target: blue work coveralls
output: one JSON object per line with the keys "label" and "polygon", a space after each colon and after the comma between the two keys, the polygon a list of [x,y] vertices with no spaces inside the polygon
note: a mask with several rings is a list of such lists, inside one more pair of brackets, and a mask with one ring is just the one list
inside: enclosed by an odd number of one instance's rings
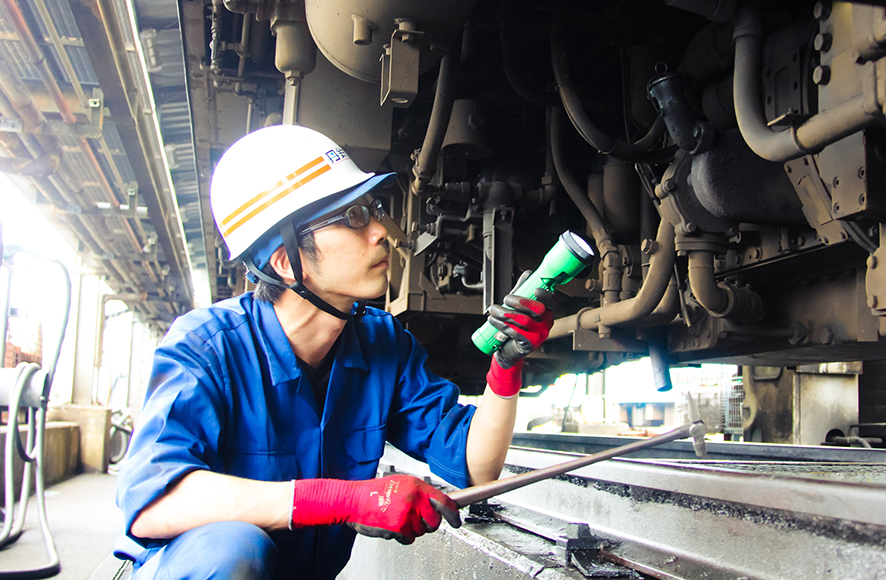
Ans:
{"label": "blue work coveralls", "polygon": [[[187,473],[200,469],[256,480],[275,481],[312,478],[373,479],[387,441],[414,458],[427,462],[433,472],[457,487],[468,486],[465,450],[468,430],[475,408],[458,404],[458,387],[432,373],[426,366],[426,352],[392,315],[369,307],[346,324],[338,344],[321,415],[310,384],[302,371],[272,306],[248,293],[177,318],[156,352],[147,397],[126,459],[118,475],[117,502],[124,513],[126,536],[118,542],[116,553],[141,565],[168,542],[137,539],[128,531],[137,515]],[[317,526],[270,534],[279,551],[277,577],[334,578],[347,563],[356,533],[346,526]],[[193,554],[194,558],[212,558],[212,554]]]}

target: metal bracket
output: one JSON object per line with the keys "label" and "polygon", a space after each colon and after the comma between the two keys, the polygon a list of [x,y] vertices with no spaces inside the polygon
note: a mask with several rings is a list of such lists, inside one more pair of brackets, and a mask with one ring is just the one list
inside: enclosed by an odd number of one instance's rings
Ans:
{"label": "metal bracket", "polygon": [[419,48],[414,42],[425,33],[412,29],[413,23],[408,20],[398,20],[399,28],[393,32],[390,44],[385,45],[385,53],[381,58],[381,93],[380,104],[384,105],[389,101],[395,107],[409,107],[417,95],[419,75]]}
{"label": "metal bracket", "polygon": [[77,138],[87,138],[96,139],[102,136],[104,115],[106,111],[103,105],[103,91],[99,88],[93,88],[93,97],[88,100],[88,108],[89,122],[85,124],[80,123],[68,124],[61,121],[48,119],[38,127],[25,126],[21,119],[9,117],[0,117],[0,132],[22,133]]}
{"label": "metal bracket", "polygon": [[138,253],[140,252],[108,252],[101,254],[90,254],[93,259],[98,260],[115,260],[136,262],[140,261],[157,262],[158,259],[156,247],[153,247],[150,252]]}
{"label": "metal bracket", "polygon": [[867,271],[865,279],[865,285],[867,300],[867,304],[871,311],[876,316],[886,316],[886,245],[881,245],[867,260]]}
{"label": "metal bracket", "polygon": [[816,231],[824,244],[830,245],[844,241],[850,237],[841,221],[835,220],[831,212],[832,200],[830,193],[822,179],[814,156],[809,155],[785,163],[785,170],[803,206],[802,210],[808,222]]}
{"label": "metal bracket", "polygon": [[800,125],[812,117],[812,115],[799,113],[791,109],[787,112],[771,120],[767,124],[770,128],[779,127],[792,127]]}

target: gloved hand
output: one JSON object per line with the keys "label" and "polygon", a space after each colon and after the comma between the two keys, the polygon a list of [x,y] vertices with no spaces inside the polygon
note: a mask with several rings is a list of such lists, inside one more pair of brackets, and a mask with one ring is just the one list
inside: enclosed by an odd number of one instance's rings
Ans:
{"label": "gloved hand", "polygon": [[346,523],[356,531],[364,535],[398,540],[402,544],[412,544],[417,536],[437,530],[444,516],[452,527],[459,527],[461,523],[458,507],[446,494],[417,478],[405,475],[396,475],[373,480],[353,481],[326,479],[295,480],[292,516],[292,527]]}
{"label": "gloved hand", "polygon": [[[489,310],[488,321],[498,330],[509,337],[494,354],[487,377],[487,382],[495,394],[504,398],[514,397],[522,387],[522,370],[524,358],[539,347],[547,338],[553,323],[553,310],[557,304],[554,293],[542,288],[535,289],[536,300],[510,294],[503,299],[503,306],[493,305]],[[525,271],[515,286],[516,289],[531,275],[531,271]]]}

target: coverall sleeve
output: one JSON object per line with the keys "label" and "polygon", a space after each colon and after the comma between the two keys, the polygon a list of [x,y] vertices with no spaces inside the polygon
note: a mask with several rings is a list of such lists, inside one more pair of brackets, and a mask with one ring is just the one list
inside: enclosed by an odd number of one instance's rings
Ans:
{"label": "coverall sleeve", "polygon": [[405,453],[428,464],[432,472],[457,487],[463,488],[470,485],[466,459],[467,434],[476,408],[471,405],[462,405],[458,403],[459,390],[457,386],[433,373],[427,366],[427,353],[411,334],[397,324],[400,373],[388,423],[388,441]]}
{"label": "coverall sleeve", "polygon": [[223,471],[218,452],[224,417],[224,387],[216,377],[224,377],[212,346],[191,330],[166,340],[156,349],[146,400],[131,442],[129,453],[120,470],[117,488],[117,503],[124,513],[126,534],[144,546],[146,542],[133,537],[130,532],[133,521],[146,506],[166,492],[171,486],[188,473],[199,469]]}

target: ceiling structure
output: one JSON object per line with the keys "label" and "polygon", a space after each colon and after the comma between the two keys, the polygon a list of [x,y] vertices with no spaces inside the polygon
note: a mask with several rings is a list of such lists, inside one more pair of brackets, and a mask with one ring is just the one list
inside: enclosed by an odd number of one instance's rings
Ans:
{"label": "ceiling structure", "polygon": [[227,272],[218,266],[215,227],[205,198],[201,202],[176,0],[136,0],[134,5],[118,0],[1,0],[0,5],[0,171],[10,175],[74,246],[83,262],[103,276],[111,288],[144,322],[164,331],[175,317],[194,307],[196,301],[214,301],[232,293],[225,281]]}

